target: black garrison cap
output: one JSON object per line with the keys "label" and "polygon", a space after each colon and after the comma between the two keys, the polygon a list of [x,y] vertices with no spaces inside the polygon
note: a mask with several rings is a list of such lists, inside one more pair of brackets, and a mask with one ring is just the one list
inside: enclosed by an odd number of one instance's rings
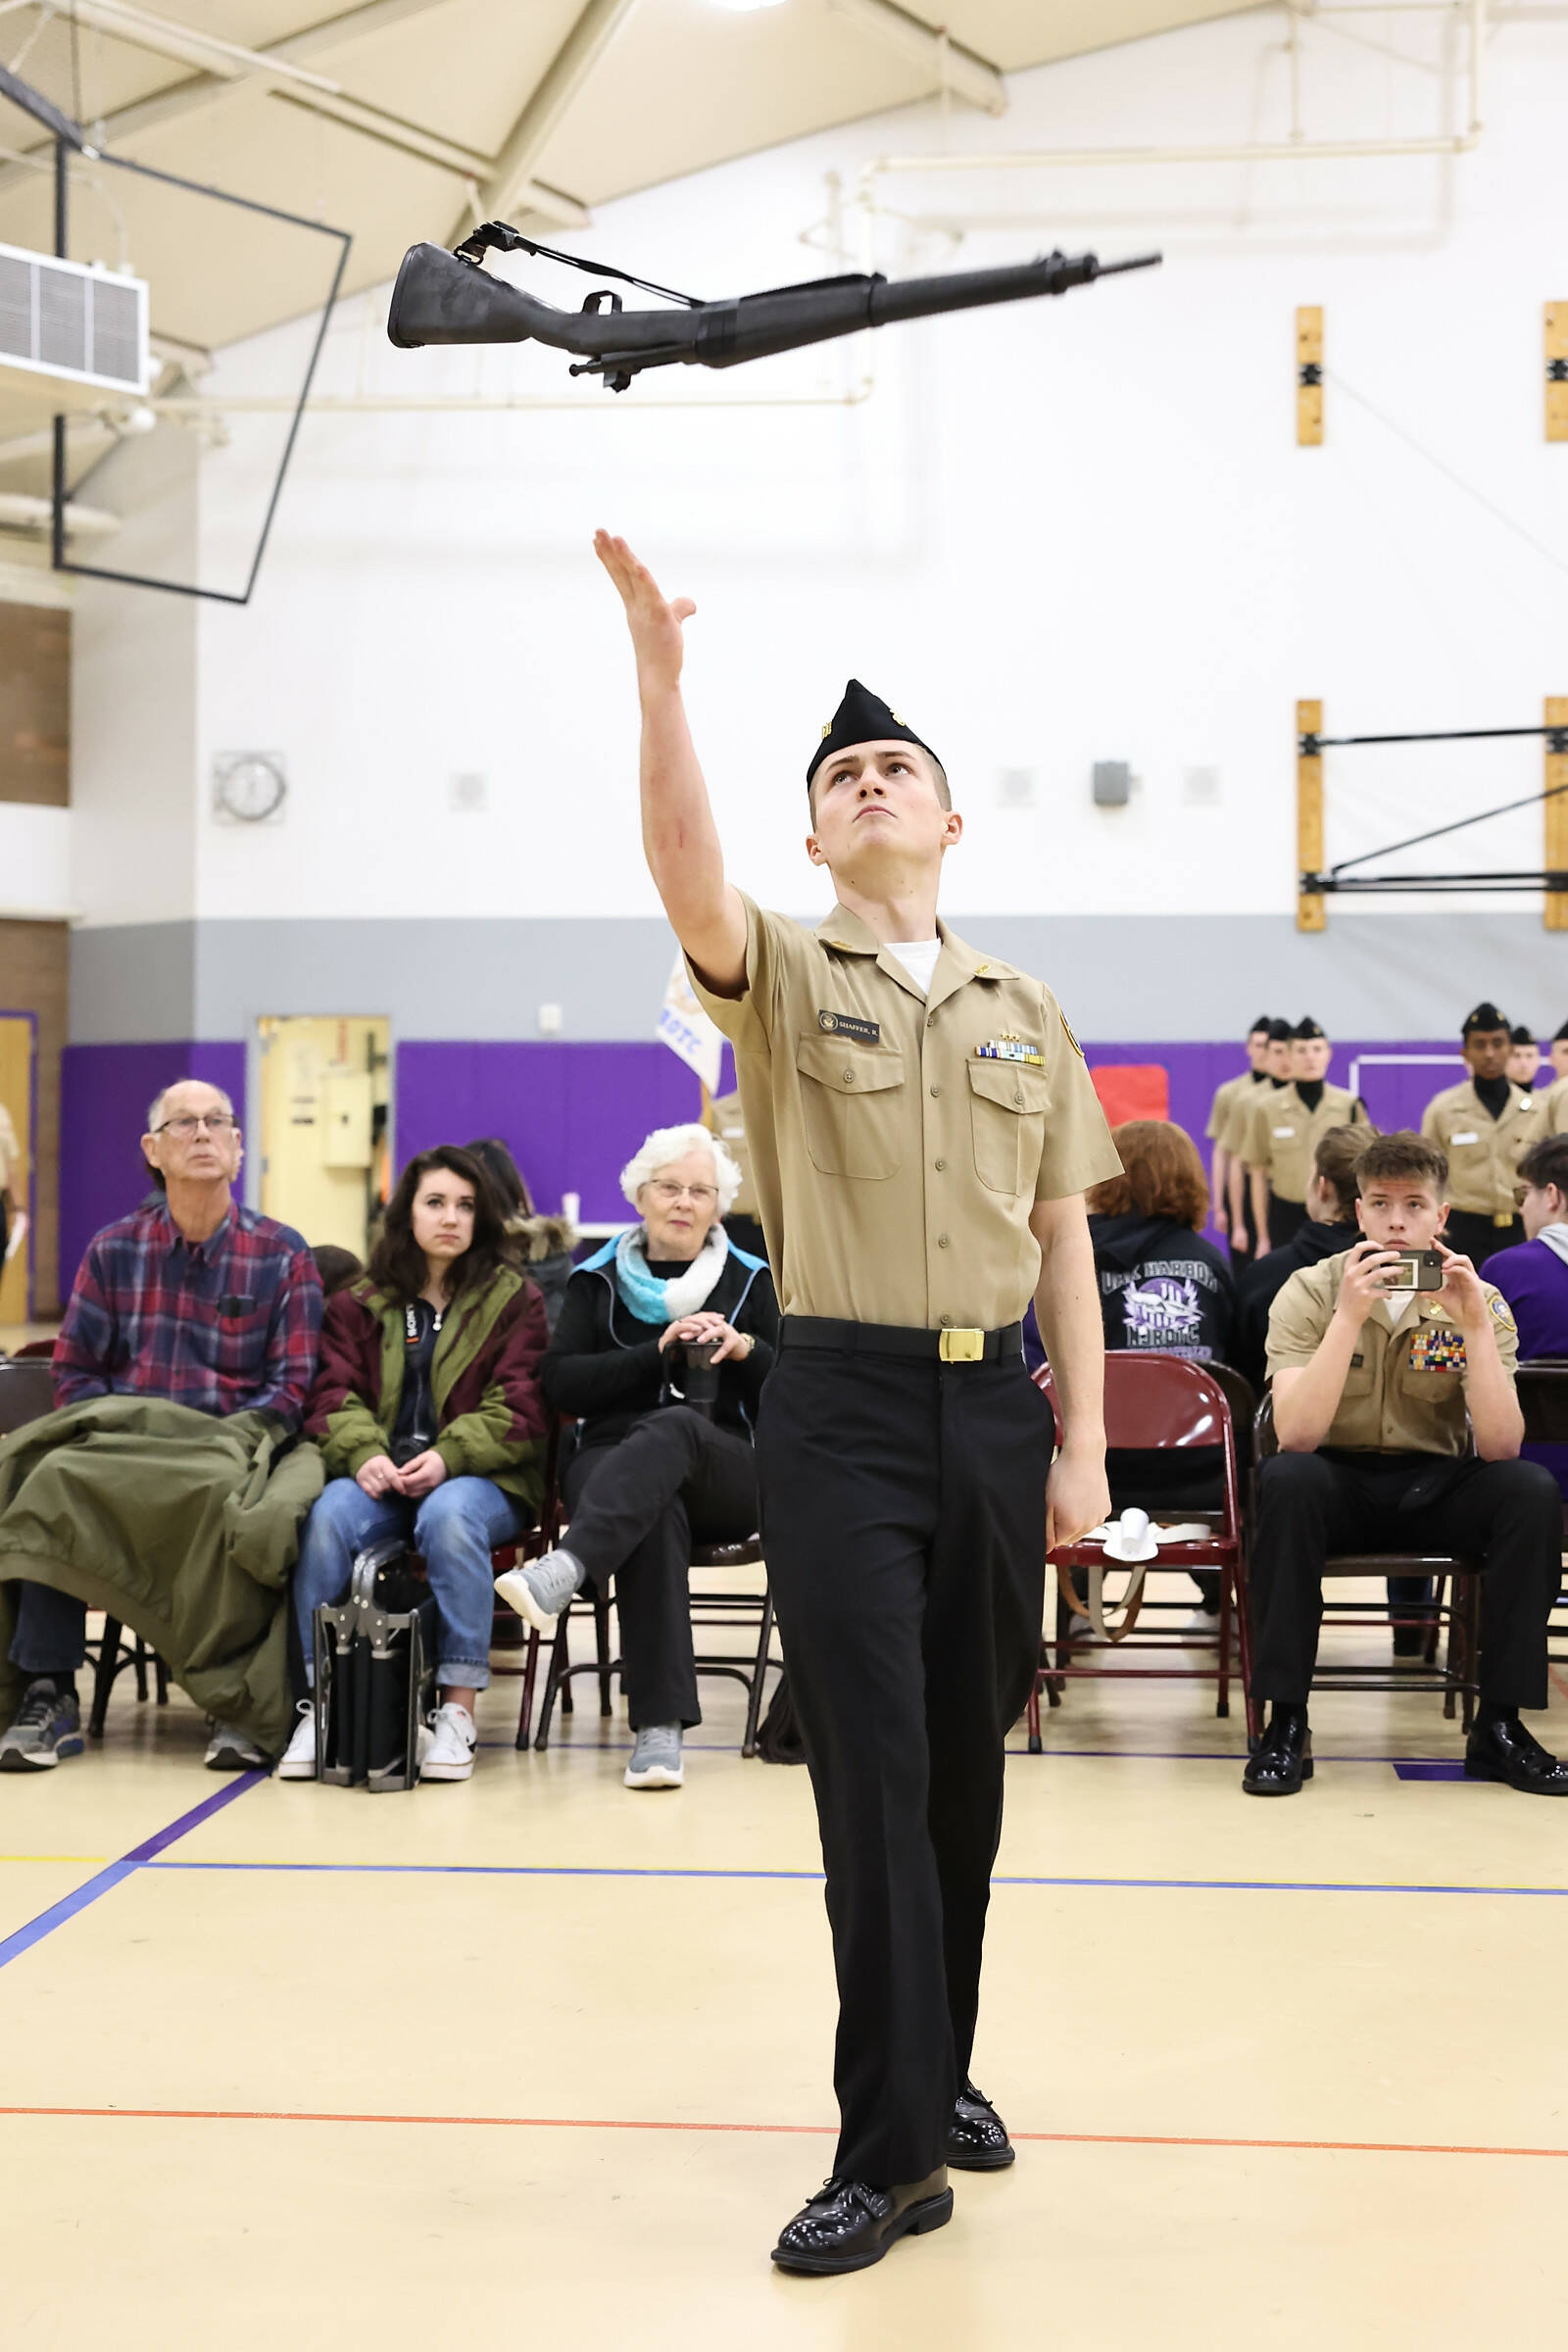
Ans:
{"label": "black garrison cap", "polygon": [[1488,1033],[1510,1029],[1510,1023],[1492,1001],[1482,1001],[1464,1017],[1460,1036],[1465,1039],[1474,1033]]}
{"label": "black garrison cap", "polygon": [[1326,1039],[1327,1033],[1317,1021],[1310,1016],[1304,1016],[1292,1033],[1294,1039],[1299,1041],[1308,1041],[1316,1039]]}
{"label": "black garrison cap", "polygon": [[1270,1019],[1267,1025],[1270,1043],[1290,1042],[1295,1034],[1292,1024],[1281,1018]]}
{"label": "black garrison cap", "polygon": [[1568,1021],[1565,1021],[1554,1034],[1552,1043],[1568,1042]]}
{"label": "black garrison cap", "polygon": [[1250,1037],[1268,1032],[1272,1023],[1272,1016],[1260,1015],[1250,1024],[1247,1034]]}
{"label": "black garrison cap", "polygon": [[1536,1043],[1533,1032],[1526,1024],[1519,1024],[1510,1029],[1510,1044],[1517,1047]]}
{"label": "black garrison cap", "polygon": [[858,679],[849,679],[843,698],[831,721],[823,727],[821,737],[808,761],[807,781],[808,788],[820,764],[831,756],[857,745],[885,741],[904,741],[923,750],[935,760],[939,757],[895,712]]}

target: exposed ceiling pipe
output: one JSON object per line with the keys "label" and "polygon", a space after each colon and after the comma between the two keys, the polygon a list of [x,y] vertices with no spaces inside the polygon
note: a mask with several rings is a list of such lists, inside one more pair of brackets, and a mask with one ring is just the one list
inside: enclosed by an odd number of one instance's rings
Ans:
{"label": "exposed ceiling pipe", "polygon": [[223,79],[239,79],[263,73],[270,79],[298,80],[331,92],[339,85],[289,60],[266,56],[193,26],[172,23],[121,0],[72,0],[72,15],[82,24],[104,31],[130,45],[197,67]]}
{"label": "exposed ceiling pipe", "polygon": [[994,64],[951,37],[945,28],[933,26],[893,0],[828,0],[832,11],[862,26],[932,75],[936,88],[962,99],[996,118],[1006,112],[1008,100],[1004,76]]}
{"label": "exposed ceiling pipe", "polygon": [[505,218],[524,197],[549,140],[587,82],[634,6],[636,0],[587,0],[573,25],[514,122],[487,176],[473,191],[471,215],[467,210],[456,221],[449,242],[456,244],[479,219]]}

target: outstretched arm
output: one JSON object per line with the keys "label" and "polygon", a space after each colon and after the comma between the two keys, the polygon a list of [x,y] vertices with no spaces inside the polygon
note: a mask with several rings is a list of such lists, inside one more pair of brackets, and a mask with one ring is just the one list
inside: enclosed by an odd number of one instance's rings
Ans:
{"label": "outstretched arm", "polygon": [[722,853],[681,697],[682,624],[696,611],[689,599],[666,602],[654,579],[623,540],[601,529],[595,534],[595,551],[621,595],[635,651],[642,719],[640,778],[644,849],[654,882],[681,946],[710,989],[718,995],[743,995],[746,981],[747,920],[740,895],[725,879]]}

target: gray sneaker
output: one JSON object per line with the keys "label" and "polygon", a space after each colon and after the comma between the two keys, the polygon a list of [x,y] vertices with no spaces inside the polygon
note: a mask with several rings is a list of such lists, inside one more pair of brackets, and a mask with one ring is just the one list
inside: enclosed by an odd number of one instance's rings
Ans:
{"label": "gray sneaker", "polygon": [[233,1726],[215,1720],[204,1760],[208,1769],[219,1771],[237,1771],[267,1767],[269,1757],[255,1742]]}
{"label": "gray sneaker", "polygon": [[497,1594],[546,1639],[554,1637],[558,1616],[585,1582],[585,1569],[569,1550],[557,1548],[532,1564],[508,1570],[494,1581]]}
{"label": "gray sneaker", "polygon": [[58,1692],[53,1679],[36,1678],[27,1685],[21,1712],[0,1740],[0,1771],[15,1772],[54,1767],[62,1758],[81,1754],[83,1746],[78,1703],[74,1691]]}
{"label": "gray sneaker", "polygon": [[628,1788],[679,1788],[683,1784],[682,1728],[678,1723],[644,1727],[636,1733],[633,1754],[622,1777]]}

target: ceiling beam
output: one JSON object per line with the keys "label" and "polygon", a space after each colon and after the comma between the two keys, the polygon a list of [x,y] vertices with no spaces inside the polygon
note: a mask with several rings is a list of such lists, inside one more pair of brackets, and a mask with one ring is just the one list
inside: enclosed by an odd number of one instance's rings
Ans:
{"label": "ceiling beam", "polygon": [[932,75],[934,86],[962,99],[994,117],[1006,113],[1008,101],[1004,77],[999,68],[893,0],[829,0],[830,8],[879,37]]}
{"label": "ceiling beam", "polygon": [[[536,168],[551,137],[592,74],[635,4],[635,0],[585,0],[577,19],[516,119],[474,201],[478,220],[503,218],[526,198]],[[474,222],[466,211],[454,226],[451,244],[466,234]]]}

